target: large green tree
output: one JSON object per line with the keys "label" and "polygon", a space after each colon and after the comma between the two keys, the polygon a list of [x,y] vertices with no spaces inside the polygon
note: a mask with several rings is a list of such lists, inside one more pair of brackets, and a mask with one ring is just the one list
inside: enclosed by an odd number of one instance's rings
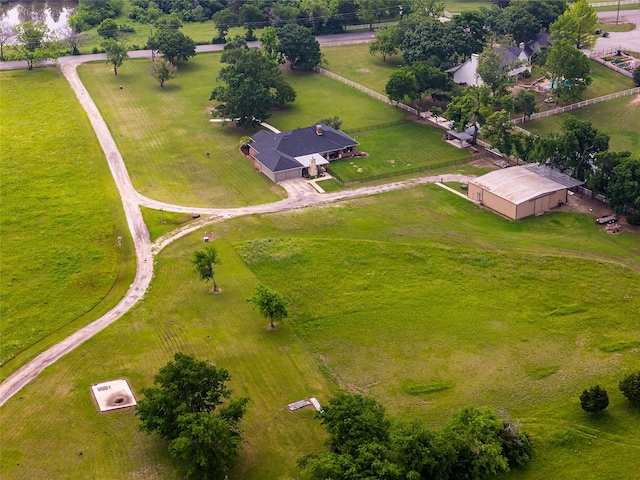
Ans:
{"label": "large green tree", "polygon": [[479,132],[479,125],[492,113],[492,102],[490,98],[490,90],[485,86],[478,87],[470,86],[464,89],[461,95],[454,97],[447,107],[445,114],[445,118],[454,122],[453,126],[455,130],[459,132],[464,131],[470,124],[474,129],[472,143],[475,143]]}
{"label": "large green tree", "polygon": [[496,149],[508,157],[512,154],[513,148],[512,136],[513,122],[510,120],[508,112],[504,110],[494,112],[488,116],[482,128],[482,134],[492,145]]}
{"label": "large green tree", "polygon": [[264,317],[269,320],[271,329],[276,329],[275,322],[279,322],[288,317],[287,303],[280,293],[263,284],[259,283],[256,287],[254,294],[246,300]]}
{"label": "large green tree", "polygon": [[410,67],[402,67],[392,73],[385,87],[385,92],[391,101],[400,102],[406,98],[414,100],[418,97],[419,86],[416,78]]}
{"label": "large green tree", "polygon": [[231,64],[221,69],[217,79],[223,84],[213,89],[210,99],[219,101],[214,113],[218,117],[232,119],[239,126],[249,128],[259,124],[270,116],[270,109],[272,105],[294,102],[296,94],[294,90],[286,81],[282,72],[277,64],[258,49],[239,48],[223,55]]}
{"label": "large green tree", "polygon": [[163,57],[158,60],[152,62],[152,75],[156,81],[160,84],[160,87],[164,87],[164,83],[168,80],[175,78],[177,74],[177,67]]}
{"label": "large green tree", "polygon": [[284,26],[278,30],[279,50],[283,57],[288,61],[292,69],[297,68],[311,69],[321,63],[322,57],[320,50],[320,46],[310,29],[297,24],[292,23]]}
{"label": "large green tree", "polygon": [[507,94],[507,88],[515,84],[516,78],[510,75],[509,70],[514,67],[511,65],[502,65],[502,56],[491,46],[487,46],[479,56],[477,69],[476,71],[482,79],[483,83],[489,87],[493,96],[502,95]]}
{"label": "large green tree", "polygon": [[118,35],[118,25],[115,20],[111,18],[107,18],[101,22],[97,29],[98,34],[105,39],[115,39]]}
{"label": "large green tree", "polygon": [[369,43],[369,52],[372,56],[378,53],[382,54],[383,61],[386,61],[387,56],[392,56],[397,54],[399,50],[401,35],[401,29],[397,26],[393,25],[391,26],[387,26],[376,29],[375,38],[372,42]]}
{"label": "large green tree", "polygon": [[178,462],[180,472],[188,478],[223,479],[228,471],[233,467],[239,455],[241,438],[239,423],[245,412],[248,398],[232,399],[232,391],[225,385],[231,380],[228,371],[183,353],[176,353],[173,359],[160,369],[154,380],[154,387],[140,389],[144,398],[140,399],[136,408],[136,414],[140,420],[140,429],[147,434],[155,433],[169,442],[169,452]]}
{"label": "large green tree", "polygon": [[517,94],[514,99],[514,106],[515,112],[523,115],[523,122],[530,118],[532,114],[538,111],[535,94],[531,91],[522,89]]}
{"label": "large green tree", "polygon": [[638,372],[626,375],[619,383],[619,389],[622,393],[633,406],[640,407],[640,370]]}
{"label": "large green tree", "polygon": [[609,403],[607,391],[598,385],[596,385],[588,389],[584,390],[580,397],[581,406],[586,412],[593,413],[600,413],[608,407]]}
{"label": "large green tree", "polygon": [[454,416],[443,432],[444,441],[453,447],[456,451],[455,460],[451,466],[449,478],[463,478],[480,479],[509,470],[508,460],[502,454],[502,443],[499,436],[500,432],[503,427],[503,422],[488,406],[480,409],[473,407],[466,407]]}
{"label": "large green tree", "polygon": [[35,23],[29,22],[24,22],[14,27],[13,32],[18,43],[7,57],[11,60],[26,61],[28,70],[32,70],[33,65],[45,60],[55,58],[58,54],[58,50],[54,34],[47,26],[40,22]]}
{"label": "large green tree", "polygon": [[105,50],[106,54],[106,63],[112,65],[113,69],[115,75],[118,75],[117,70],[123,63],[125,59],[129,58],[126,45],[119,42],[112,38],[110,38],[102,42],[101,47]]}
{"label": "large green tree", "polygon": [[551,36],[553,40],[566,40],[570,43],[577,49],[588,49],[594,47],[596,38],[595,33],[595,27],[598,20],[596,10],[585,0],[579,0],[571,5],[571,7],[558,17],[556,21],[550,25]]}
{"label": "large green tree", "polygon": [[590,66],[588,58],[581,51],[577,49],[567,40],[557,40],[550,48],[547,56],[546,65],[553,88],[559,100],[565,103],[579,101],[587,87],[591,84],[592,80],[590,76]]}
{"label": "large green tree", "polygon": [[530,155],[532,161],[548,164],[562,171],[567,171],[574,177],[581,180],[586,180],[593,170],[593,160],[598,153],[608,150],[609,142],[609,136],[605,133],[599,131],[593,127],[590,121],[581,120],[571,115],[565,114],[562,118],[561,128],[559,132],[555,132],[543,135],[537,139]]}
{"label": "large green tree", "polygon": [[180,31],[172,28],[158,28],[149,39],[147,44],[149,49],[160,52],[168,61],[175,64],[178,61],[188,61],[189,58],[196,55],[195,48],[195,42],[189,37]]}
{"label": "large green tree", "polygon": [[227,8],[219,11],[214,14],[212,18],[215,24],[218,31],[218,37],[213,39],[213,43],[224,43],[226,35],[228,31],[233,25],[237,24],[239,20],[237,15],[231,10]]}
{"label": "large green tree", "polygon": [[213,285],[212,292],[219,292],[218,286],[215,280],[215,273],[214,269],[216,265],[220,264],[221,260],[214,246],[208,246],[201,250],[194,252],[191,263],[192,263],[196,272],[203,281],[212,281]]}
{"label": "large green tree", "polygon": [[614,167],[614,181],[611,182],[608,189],[607,196],[611,205],[618,213],[622,213],[627,206],[640,212],[640,158],[624,158],[619,164]]}

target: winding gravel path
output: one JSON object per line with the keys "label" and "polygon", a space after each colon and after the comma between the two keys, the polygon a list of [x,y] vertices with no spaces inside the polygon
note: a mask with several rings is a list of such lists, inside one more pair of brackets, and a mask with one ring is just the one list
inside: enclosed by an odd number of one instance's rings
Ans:
{"label": "winding gravel path", "polygon": [[[442,175],[417,178],[405,181],[319,195],[304,179],[289,180],[281,184],[290,196],[286,199],[273,203],[237,208],[196,208],[157,201],[140,195],[134,188],[125,165],[107,126],[77,73],[77,66],[93,58],[81,57],[62,57],[59,63],[61,69],[88,115],[107,160],[122,200],[127,222],[134,241],[137,263],[135,279],[124,297],[111,311],[47,350],[16,371],[0,385],[0,407],[46,368],[121,317],[135,305],[146,293],[153,275],[153,257],[169,244],[209,224],[223,220],[247,215],[277,212],[340,201],[399,189],[421,184],[440,182],[468,182],[472,177],[460,175]],[[208,216],[199,221],[169,233],[152,244],[140,210],[140,206],[175,212],[198,213]]]}

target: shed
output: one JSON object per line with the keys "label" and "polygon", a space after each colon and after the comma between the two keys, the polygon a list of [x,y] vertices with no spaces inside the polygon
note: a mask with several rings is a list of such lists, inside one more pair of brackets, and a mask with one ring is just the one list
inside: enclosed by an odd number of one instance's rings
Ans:
{"label": "shed", "polygon": [[541,175],[531,167],[523,166],[519,166],[500,170],[494,171],[470,181],[469,184],[468,195],[470,199],[476,201],[501,214],[514,220],[518,220],[528,216],[546,213],[552,208],[559,206],[567,202],[568,186],[546,176]]}

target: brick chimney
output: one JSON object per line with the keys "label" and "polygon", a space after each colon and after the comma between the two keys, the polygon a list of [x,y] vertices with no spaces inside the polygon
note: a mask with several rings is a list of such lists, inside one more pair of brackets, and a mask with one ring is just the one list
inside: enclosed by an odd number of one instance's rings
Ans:
{"label": "brick chimney", "polygon": [[321,124],[317,124],[315,128],[316,128],[316,134],[320,136],[323,134],[322,126]]}

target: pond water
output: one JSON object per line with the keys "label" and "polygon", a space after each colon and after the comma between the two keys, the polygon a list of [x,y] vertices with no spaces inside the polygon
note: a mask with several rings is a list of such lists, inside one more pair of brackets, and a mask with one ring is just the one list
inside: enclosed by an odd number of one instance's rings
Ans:
{"label": "pond water", "polygon": [[12,26],[28,21],[35,22],[41,22],[48,26],[51,30],[55,31],[67,25],[69,16],[73,15],[79,2],[65,1],[21,1],[0,5],[0,21],[4,21],[8,23]]}

